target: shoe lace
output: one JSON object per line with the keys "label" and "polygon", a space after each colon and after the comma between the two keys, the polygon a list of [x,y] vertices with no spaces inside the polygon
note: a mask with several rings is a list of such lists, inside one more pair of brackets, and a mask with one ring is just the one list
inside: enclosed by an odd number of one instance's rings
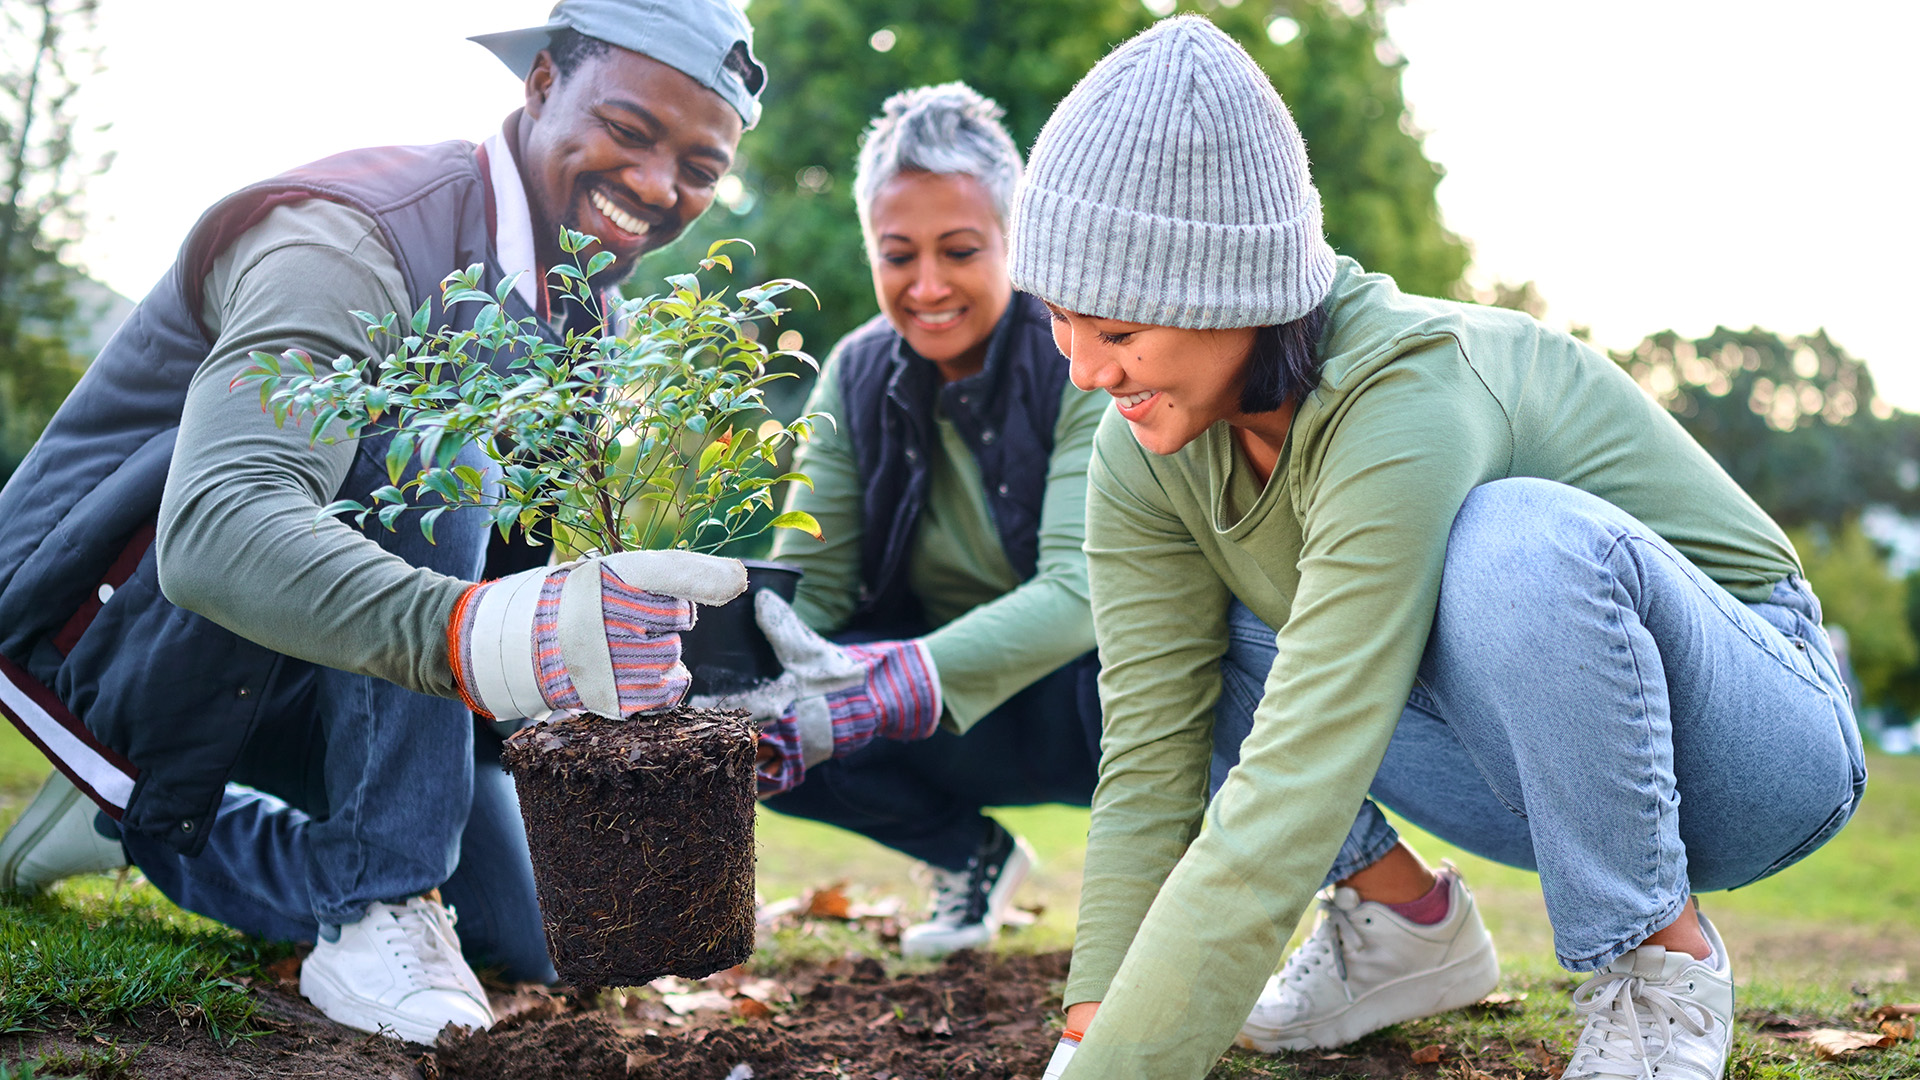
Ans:
{"label": "shoe lace", "polygon": [[[998,831],[972,856],[965,867],[955,872],[933,867],[931,921],[955,926],[981,922],[986,916],[989,896],[1012,851],[1011,844],[998,844]],[[998,858],[994,857],[1003,845],[1007,851]]]}
{"label": "shoe lace", "polygon": [[931,887],[931,922],[958,924],[965,922],[971,899],[971,887],[974,866],[970,864],[966,869],[951,871],[936,868],[933,872]]}
{"label": "shoe lace", "polygon": [[1621,1076],[1652,1080],[1656,1066],[1671,1052],[1676,1029],[1699,1037],[1707,1034],[1714,1020],[1710,1011],[1702,1004],[1669,992],[1663,985],[1623,972],[1609,972],[1596,976],[1574,993],[1575,1012],[1588,1018],[1565,1072],[1569,1075]]}
{"label": "shoe lace", "polygon": [[1347,981],[1346,954],[1349,947],[1357,950],[1364,947],[1364,938],[1348,912],[1337,906],[1329,896],[1321,898],[1321,916],[1305,943],[1288,957],[1280,973],[1280,981],[1298,986],[1310,981],[1326,964],[1333,964],[1342,985]]}
{"label": "shoe lace", "polygon": [[414,898],[403,905],[388,906],[388,918],[382,922],[383,944],[392,950],[410,986],[415,989],[465,989],[460,974],[462,960],[453,929],[454,917],[450,909],[424,898]]}

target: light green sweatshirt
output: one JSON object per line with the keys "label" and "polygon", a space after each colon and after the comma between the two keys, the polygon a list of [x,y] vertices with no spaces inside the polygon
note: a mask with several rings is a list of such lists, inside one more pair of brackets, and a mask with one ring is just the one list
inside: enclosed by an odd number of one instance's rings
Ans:
{"label": "light green sweatshirt", "polygon": [[[1039,546],[1036,575],[1022,583],[1008,561],[990,512],[979,466],[952,421],[938,416],[939,447],[931,456],[929,494],[908,555],[908,583],[934,630],[924,638],[939,676],[947,726],[961,733],[1017,692],[1094,647],[1083,549],[1087,465],[1107,396],[1083,393],[1066,383],[1057,418],[1038,535]],[[811,512],[821,525],[824,542],[787,531],[775,539],[774,558],[805,570],[794,600],[796,612],[814,629],[827,634],[841,628],[854,611],[859,591],[864,486],[849,438],[831,425],[822,425],[796,456],[795,468],[808,474],[814,488],[791,484],[786,508]],[[811,394],[806,411],[840,414],[841,395],[831,358]]]}
{"label": "light green sweatshirt", "polygon": [[[1604,356],[1517,313],[1412,297],[1343,258],[1329,299],[1322,385],[1299,406],[1282,460],[1262,490],[1221,422],[1178,453],[1158,458],[1141,449],[1117,414],[1102,422],[1090,473],[1087,547],[1099,649],[1105,729],[1073,963],[1063,1002],[1102,1001],[1068,1078],[1201,1078],[1231,1041],[1352,823],[1402,711],[1429,633],[1451,521],[1472,487],[1509,476],[1542,477],[1586,490],[1637,516],[1737,597],[1756,601],[1799,566],[1783,533],[1675,422]],[[1278,631],[1276,659],[1237,766],[1210,805],[1206,799],[1211,730],[1230,594]]]}

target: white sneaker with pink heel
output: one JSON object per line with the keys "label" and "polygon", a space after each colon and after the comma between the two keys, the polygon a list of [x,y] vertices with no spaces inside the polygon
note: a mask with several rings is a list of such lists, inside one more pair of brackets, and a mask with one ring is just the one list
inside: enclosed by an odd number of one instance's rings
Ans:
{"label": "white sneaker with pink heel", "polygon": [[1500,975],[1497,955],[1470,893],[1456,870],[1448,866],[1437,875],[1447,890],[1446,915],[1428,926],[1414,921],[1387,904],[1362,900],[1352,888],[1332,887],[1320,895],[1321,916],[1305,943],[1290,956],[1279,973],[1270,978],[1236,1040],[1238,1046],[1264,1052],[1338,1047],[1388,1025],[1468,1006],[1495,990]]}

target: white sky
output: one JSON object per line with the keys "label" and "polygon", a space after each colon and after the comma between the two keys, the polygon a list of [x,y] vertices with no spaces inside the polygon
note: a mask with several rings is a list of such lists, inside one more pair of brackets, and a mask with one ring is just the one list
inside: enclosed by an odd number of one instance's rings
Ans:
{"label": "white sky", "polygon": [[[1824,325],[1844,348],[1869,360],[1885,397],[1920,411],[1920,350],[1909,328],[1920,313],[1920,213],[1915,210],[1913,98],[1920,89],[1920,5],[1894,0],[1827,5],[1753,0],[1412,0],[1389,17],[1393,39],[1409,60],[1404,85],[1432,157],[1450,171],[1439,192],[1447,224],[1474,242],[1476,279],[1535,280],[1550,303],[1549,322],[1592,326],[1600,343],[1623,347],[1663,327],[1698,336],[1717,323],[1797,334]],[[88,190],[92,230],[80,253],[94,275],[136,300],[160,277],[199,211],[234,188],[328,153],[361,145],[483,137],[519,102],[518,82],[465,35],[543,23],[547,0],[337,0],[313,6],[246,0],[103,0],[99,22],[108,69],[89,86],[85,115],[114,124],[103,141],[119,158]]]}

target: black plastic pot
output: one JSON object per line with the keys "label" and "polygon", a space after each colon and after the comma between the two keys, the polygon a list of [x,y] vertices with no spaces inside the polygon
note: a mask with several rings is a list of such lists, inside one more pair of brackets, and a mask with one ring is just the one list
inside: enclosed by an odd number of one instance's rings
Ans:
{"label": "black plastic pot", "polygon": [[682,659],[691,674],[691,695],[734,693],[756,683],[777,677],[783,669],[755,621],[754,594],[761,590],[770,590],[791,602],[803,571],[784,563],[743,559],[748,572],[748,590],[723,606],[700,608],[694,629],[681,633]]}

